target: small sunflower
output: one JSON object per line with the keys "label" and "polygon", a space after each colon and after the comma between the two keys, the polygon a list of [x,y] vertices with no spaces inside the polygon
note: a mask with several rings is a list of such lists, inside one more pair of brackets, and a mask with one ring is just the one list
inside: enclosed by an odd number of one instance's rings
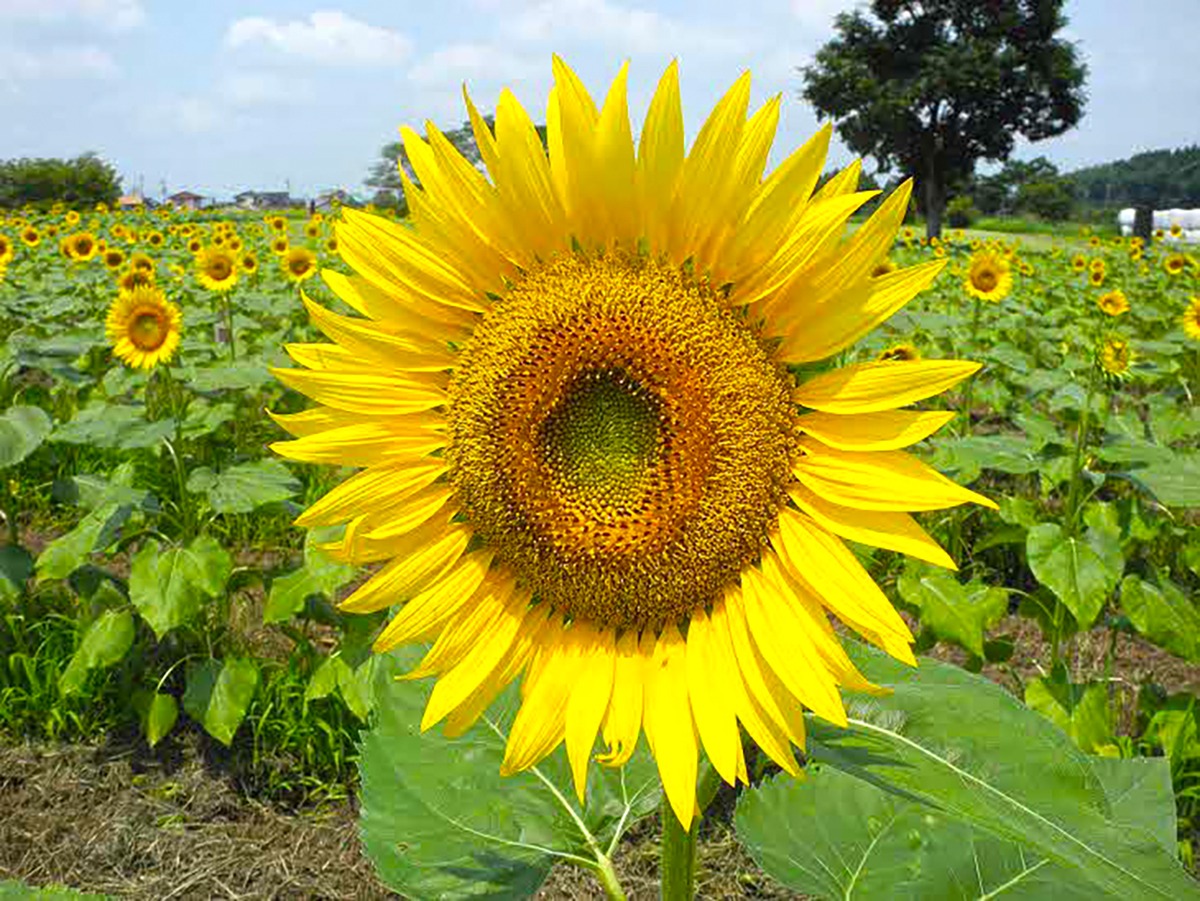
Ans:
{"label": "small sunflower", "polygon": [[228,248],[235,253],[240,252],[244,246],[242,239],[236,235],[233,235],[228,242]]}
{"label": "small sunflower", "polygon": [[304,232],[307,237],[311,239],[317,238],[321,232],[321,228],[320,224],[311,220],[304,226]]}
{"label": "small sunflower", "polygon": [[1162,241],[1165,237],[1165,231],[1160,228],[1155,229],[1152,236],[1154,240]]}
{"label": "small sunflower", "polygon": [[196,259],[197,277],[203,287],[211,291],[228,291],[235,285],[238,275],[237,258],[227,250],[219,246],[211,246],[201,250]]}
{"label": "small sunflower", "polygon": [[0,266],[6,266],[14,258],[15,250],[13,243],[6,234],[0,233]]}
{"label": "small sunflower", "polygon": [[140,286],[128,291],[121,291],[109,310],[106,321],[106,332],[115,356],[134,368],[149,369],[171,358],[179,345],[182,319],[180,309],[166,298],[162,291],[152,286]]}
{"label": "small sunflower", "polygon": [[137,252],[130,256],[130,264],[132,268],[143,270],[152,273],[156,270],[156,265],[154,259],[145,253]]}
{"label": "small sunflower", "polygon": [[95,237],[87,231],[74,234],[66,238],[67,253],[71,259],[80,262],[90,260],[95,254],[97,250],[97,243]]}
{"label": "small sunflower", "polygon": [[337,229],[340,256],[358,275],[323,272],[332,291],[361,315],[345,317],[305,300],[312,319],[335,343],[291,345],[298,368],[273,370],[281,381],[316,400],[318,407],[276,419],[297,438],[273,446],[290,459],[366,467],[302,513],[300,525],[351,524],[326,551],[344,562],[384,564],[340,606],[351,613],[398,608],[374,644],[378,651],[429,638],[433,647],[410,677],[437,676],[421,726],[465,733],[509,683],[521,681],[521,705],[508,731],[502,774],[528,770],[562,743],[580,799],[598,741],[603,765],[624,765],[644,730],[669,802],[685,831],[693,819],[700,750],[728,783],[750,781],[740,728],[787,773],[800,772],[792,747],[805,748],[804,707],[843,727],[848,721],[839,688],[875,692],[839,644],[829,613],[899,658],[913,664],[910,631],[842,539],[872,543],[945,565],[954,564],[906,512],[990,501],[955,484],[903,450],[948,423],[951,413],[900,409],[942,391],[978,370],[978,364],[947,360],[858,363],[795,382],[792,366],[833,358],[902,307],[945,268],[941,259],[871,277],[894,242],[911,198],[911,181],[901,185],[844,241],[847,218],[871,195],[856,193],[860,167],[853,163],[816,191],[832,131],[827,126],[764,178],[781,102],[778,96],[749,117],[750,75],[733,84],[686,152],[677,67],[671,63],[658,85],[636,147],[630,133],[623,65],[600,112],[573,71],[555,57],[546,152],[529,116],[506,90],[497,107],[495,132],[466,101],[488,178],[435,129],[401,134],[422,188],[406,183],[414,227],[346,208]]}
{"label": "small sunflower", "polygon": [[1109,336],[1103,341],[1098,354],[1098,362],[1103,371],[1110,375],[1120,377],[1127,374],[1135,356],[1127,340],[1116,336]]}
{"label": "small sunflower", "polygon": [[1116,289],[1101,295],[1096,302],[1099,309],[1107,315],[1115,317],[1121,315],[1131,309],[1126,296],[1122,290]]}
{"label": "small sunflower", "polygon": [[920,353],[916,346],[908,343],[901,343],[888,348],[877,355],[877,361],[884,362],[913,362],[920,361],[922,358]]}
{"label": "small sunflower", "polygon": [[152,247],[161,247],[164,242],[164,235],[158,231],[150,231],[145,238],[146,242]]}
{"label": "small sunflower", "polygon": [[69,210],[64,217],[64,221],[66,225],[73,228],[79,224],[81,216],[76,210]]}
{"label": "small sunflower", "polygon": [[1089,242],[1090,246],[1094,247],[1098,247],[1102,244],[1101,239],[1098,235],[1094,235],[1089,238]]}
{"label": "small sunflower", "polygon": [[250,274],[254,274],[257,270],[259,265],[257,256],[252,252],[245,252],[240,257],[239,262],[243,272]]}
{"label": "small sunflower", "polygon": [[35,226],[30,225],[25,227],[22,231],[20,236],[23,243],[28,247],[32,248],[38,246],[42,237]]}
{"label": "small sunflower", "polygon": [[1186,335],[1193,339],[1200,340],[1200,296],[1193,296],[1180,318],[1180,323]]}
{"label": "small sunflower", "polygon": [[1018,270],[1022,276],[1028,277],[1034,275],[1035,270],[1032,264],[1027,261],[1021,260],[1018,265]]}
{"label": "small sunflower", "polygon": [[274,232],[282,233],[287,230],[287,220],[281,216],[274,216],[267,220],[270,227]]}
{"label": "small sunflower", "polygon": [[289,248],[288,238],[280,236],[273,239],[270,246],[273,253],[280,256],[286,254]]}
{"label": "small sunflower", "polygon": [[1107,268],[1107,265],[1104,259],[1100,257],[1095,257],[1088,264],[1089,271],[1098,271],[1105,272]]}
{"label": "small sunflower", "polygon": [[1088,278],[1089,284],[1093,287],[1099,287],[1103,285],[1106,277],[1106,270],[1102,268],[1094,268],[1089,271]]}
{"label": "small sunflower", "polygon": [[1178,223],[1172,223],[1168,231],[1170,236],[1177,239],[1182,236],[1183,231],[1182,226]]}
{"label": "small sunflower", "polygon": [[338,244],[336,236],[330,236],[325,243],[326,250],[332,253],[336,252],[338,249]]}
{"label": "small sunflower", "polygon": [[969,295],[983,301],[998,302],[1010,293],[1012,286],[1011,264],[1001,255],[990,251],[981,251],[973,255],[970,261],[967,274],[962,284]]}
{"label": "small sunflower", "polygon": [[155,282],[154,272],[130,267],[118,280],[118,286],[121,291],[129,292],[139,287],[152,286]]}
{"label": "small sunflower", "polygon": [[59,227],[55,224],[50,224],[45,227],[44,232],[46,236],[51,238],[56,237],[59,231]]}
{"label": "small sunflower", "polygon": [[1075,272],[1083,272],[1087,267],[1087,258],[1082,254],[1076,254],[1071,261],[1071,269]]}
{"label": "small sunflower", "polygon": [[874,278],[878,278],[896,270],[897,266],[891,259],[884,258],[872,269],[871,276]]}
{"label": "small sunflower", "polygon": [[125,263],[125,255],[123,251],[116,247],[105,250],[102,257],[105,266],[111,270],[119,269]]}
{"label": "small sunflower", "polygon": [[187,247],[188,251],[194,254],[198,253],[203,247],[203,243],[200,238],[193,237],[188,242]]}
{"label": "small sunflower", "polygon": [[1186,259],[1184,255],[1180,253],[1173,253],[1164,258],[1163,267],[1167,274],[1173,276],[1178,276],[1184,271],[1186,264]]}
{"label": "small sunflower", "polygon": [[297,246],[289,249],[282,256],[280,262],[281,267],[289,279],[294,282],[302,282],[316,273],[316,255],[306,247]]}

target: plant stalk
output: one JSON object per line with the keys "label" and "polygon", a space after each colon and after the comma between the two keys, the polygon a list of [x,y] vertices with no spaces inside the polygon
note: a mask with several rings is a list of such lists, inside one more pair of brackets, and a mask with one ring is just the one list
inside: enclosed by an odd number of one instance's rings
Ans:
{"label": "plant stalk", "polygon": [[700,816],[694,817],[689,830],[684,829],[664,795],[661,814],[662,825],[660,875],[660,894],[663,901],[691,901],[695,896],[696,841]]}
{"label": "plant stalk", "polygon": [[594,872],[603,887],[607,901],[626,901],[627,897],[619,881],[612,862],[609,857],[601,855],[597,861]]}

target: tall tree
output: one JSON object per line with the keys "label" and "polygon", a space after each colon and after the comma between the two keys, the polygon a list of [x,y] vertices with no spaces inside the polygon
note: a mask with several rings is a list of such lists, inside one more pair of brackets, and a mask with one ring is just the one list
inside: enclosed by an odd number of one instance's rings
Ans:
{"label": "tall tree", "polygon": [[978,160],[1005,160],[1012,151],[1017,135],[1033,142],[1063,133],[1079,121],[1085,98],[1082,88],[1087,71],[1072,45],[1056,35],[1064,27],[1063,0],[872,0],[868,9],[839,14],[835,21],[836,37],[819,50],[813,64],[802,69],[805,85],[800,94],[820,112],[833,118],[840,138],[856,153],[873,156],[881,169],[899,169],[918,178],[917,202],[927,218],[927,234],[939,235],[949,187],[968,181]]}
{"label": "tall tree", "polygon": [[72,159],[26,158],[0,162],[0,207],[14,208],[29,204],[44,207],[59,201],[78,206],[88,206],[101,202],[113,204],[120,196],[121,180],[113,166],[90,151]]}

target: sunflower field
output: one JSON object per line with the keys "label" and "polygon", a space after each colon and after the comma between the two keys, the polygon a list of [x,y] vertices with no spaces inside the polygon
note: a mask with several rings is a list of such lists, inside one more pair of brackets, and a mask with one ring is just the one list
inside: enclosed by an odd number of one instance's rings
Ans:
{"label": "sunflower field", "polygon": [[[558,656],[528,671],[520,693],[505,689],[516,669],[455,685],[438,659],[493,647],[505,622],[463,623],[462,648],[438,642],[425,661],[408,646],[437,638],[441,620],[414,601],[387,623],[394,600],[422,595],[410,573],[428,551],[400,539],[435,516],[465,563],[446,555],[441,603],[473,596],[493,558],[447,509],[438,432],[383,433],[368,414],[433,416],[426,391],[457,351],[470,309],[443,314],[449,340],[418,339],[395,312],[396,338],[362,320],[380,320],[381,300],[348,278],[369,261],[365,234],[415,248],[410,224],[369,210],[317,215],[56,208],[0,217],[0,469],[6,542],[0,547],[0,741],[96,739],[133,731],[152,749],[194,732],[231,751],[247,784],[301,803],[363,793],[362,840],[387,886],[415,897],[532,894],[557,861],[588,869],[611,897],[622,897],[613,851],[637,822],[663,810],[663,847],[696,840],[694,813],[725,792],[733,830],[763,872],[786,888],[822,897],[883,896],[903,877],[912,897],[991,897],[1017,884],[1030,893],[1184,897],[1200,833],[1200,530],[1200,261],[1171,233],[1143,240],[1073,228],[1053,237],[953,232],[926,241],[911,222],[880,246],[869,279],[887,286],[918,270],[930,286],[874,331],[827,360],[787,358],[807,438],[829,453],[806,452],[791,498],[783,541],[804,553],[741,574],[751,630],[759,594],[789,579],[793,560],[835,560],[822,597],[865,597],[872,578],[904,618],[850,605],[832,612],[899,662],[831,630],[812,646],[835,674],[832,701],[804,694],[813,717],[751,720],[791,672],[777,645],[757,637],[765,663],[735,680],[763,679],[762,693],[730,701],[754,743],[732,730],[670,718],[690,702],[667,677],[646,676],[645,746],[638,746],[641,709],[624,725],[602,708],[580,738]],[[644,413],[657,405],[601,366],[544,429],[558,476],[593,507],[635,488],[627,475],[647,451]],[[565,583],[534,564],[545,593],[560,592],[574,622],[605,623],[617,669],[602,691],[617,696],[622,660],[654,660],[666,674],[695,643],[722,660],[718,605],[638,647],[636,628],[609,608],[633,602],[578,562]],[[455,462],[482,474],[462,489],[488,536],[501,530],[507,508],[486,506],[491,475],[521,459],[505,437],[519,403],[551,404],[533,376],[510,392],[479,377],[475,395],[507,398],[494,407],[457,400]],[[937,387],[854,408],[896,434],[861,434],[845,423],[846,372],[902,381],[908,366],[963,360]],[[634,304],[617,312],[629,335],[563,331],[537,354],[573,367],[572,340],[609,361],[642,346]],[[898,509],[855,493],[842,461],[865,448],[875,453],[883,494],[920,482],[928,502]],[[506,643],[561,640],[564,655],[601,656],[602,633],[551,639],[545,611],[514,622]],[[517,326],[476,334],[472,360],[507,359]],[[739,391],[768,397],[781,383],[753,358],[737,375]],[[705,335],[684,282],[662,317]],[[871,218],[850,223],[872,237],[908,206],[903,188]],[[580,276],[566,263],[527,290],[530,318],[547,291]],[[419,458],[402,488],[371,474],[399,454]],[[376,359],[388,340],[422,378],[396,379]],[[562,527],[603,549],[624,547],[621,529]],[[597,731],[623,766],[586,774]],[[629,278],[628,260],[589,261],[588,280]],[[677,291],[671,275],[637,267],[638,291]],[[687,671],[695,711],[697,685],[720,695],[720,674]],[[679,586],[648,566],[638,577],[668,599]],[[500,582],[484,600],[508,611],[515,589]],[[442,675],[432,698],[423,682],[390,678],[416,666],[415,675]],[[689,559],[689,586],[710,578],[703,554]],[[703,884],[704,875],[663,873],[664,886]],[[540,551],[515,539],[501,549],[524,561]],[[344,513],[351,496],[385,524]],[[853,191],[858,169],[849,167],[830,193]],[[721,779],[696,773],[700,746]],[[921,414],[881,413],[926,397]],[[723,360],[742,354],[740,339],[718,346]],[[557,728],[533,720],[535,707],[558,715]]]}

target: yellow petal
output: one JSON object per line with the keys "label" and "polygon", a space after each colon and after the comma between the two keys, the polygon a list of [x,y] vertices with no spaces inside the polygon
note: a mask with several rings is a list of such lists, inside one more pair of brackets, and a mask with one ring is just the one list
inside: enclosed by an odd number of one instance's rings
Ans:
{"label": "yellow petal", "polygon": [[446,396],[443,390],[422,384],[410,378],[395,375],[333,372],[326,370],[309,370],[273,368],[268,370],[283,383],[324,405],[352,412],[382,415],[393,415],[421,412],[446,404]]}
{"label": "yellow petal", "polygon": [[340,427],[358,425],[371,421],[371,417],[319,406],[292,414],[279,414],[267,409],[268,416],[294,437],[305,437]]}
{"label": "yellow petal", "polygon": [[381,330],[368,320],[356,320],[332,313],[309,299],[305,293],[301,292],[302,300],[313,322],[323,333],[360,359],[365,358],[379,365],[403,371],[436,371],[452,368],[458,360],[446,343],[423,341],[419,343]]}
{"label": "yellow petal", "polygon": [[713,633],[713,625],[702,609],[693,613],[689,621],[687,640],[687,668],[689,693],[695,723],[705,750],[714,768],[728,784],[733,785],[740,774],[745,772],[740,735],[736,721],[737,696],[732,687],[732,678],[722,654],[714,646],[717,640]]}
{"label": "yellow petal", "polygon": [[384,541],[409,532],[426,522],[443,508],[454,496],[457,489],[452,485],[444,483],[435,483],[419,490],[409,497],[388,506],[380,504],[372,508],[363,524],[365,537],[373,541]]}
{"label": "yellow petal", "polygon": [[953,412],[935,411],[904,411],[888,410],[873,413],[845,415],[817,412],[806,414],[796,421],[800,429],[826,445],[837,449],[851,451],[894,450],[904,448],[920,441],[937,431],[956,416]]}
{"label": "yellow petal", "polygon": [[953,570],[958,569],[952,558],[906,513],[889,511],[867,511],[831,503],[797,482],[788,486],[789,495],[799,508],[830,532],[848,540],[896,551]]}
{"label": "yellow petal", "polygon": [[697,737],[689,700],[685,642],[674,623],[669,623],[658,638],[646,682],[644,724],[648,741],[653,751],[665,794],[671,807],[684,830],[688,830],[696,810],[696,782],[698,770],[698,752]]}
{"label": "yellow petal", "polygon": [[602,725],[602,735],[608,751],[596,758],[604,765],[621,766],[629,760],[635,750],[642,723],[644,687],[644,672],[649,662],[639,649],[638,633],[626,630],[617,641],[615,649],[615,664],[612,691]]}
{"label": "yellow petal", "polygon": [[330,429],[289,441],[274,442],[269,447],[276,453],[288,459],[304,462],[367,467],[391,463],[398,464],[415,463],[448,444],[448,437],[433,429],[445,423],[441,416],[417,416],[409,418],[383,419]]}
{"label": "yellow petal", "polygon": [[915,665],[910,647],[913,638],[907,626],[851,551],[804,514],[785,509],[781,513],[778,532],[771,536],[786,574],[809,591],[840,620],[887,650],[899,649],[898,658]]}
{"label": "yellow petal", "polygon": [[484,585],[493,556],[492,551],[480,550],[463,556],[442,578],[407,602],[373,642],[375,652],[385,652],[397,646],[430,637],[464,606]]}
{"label": "yellow petal", "polygon": [[453,526],[442,535],[434,529],[419,529],[405,537],[406,553],[392,560],[339,605],[339,609],[356,613],[366,613],[385,608],[414,595],[444,575],[448,570],[464,554],[472,532],[463,526]]}
{"label": "yellow petal", "polygon": [[793,399],[803,406],[829,413],[844,414],[868,413],[898,408],[941,393],[979,370],[982,364],[957,360],[921,360],[917,361],[890,361],[854,364],[811,378],[793,392]]}
{"label": "yellow petal", "polygon": [[642,230],[652,248],[657,250],[665,247],[670,221],[669,211],[684,160],[684,128],[681,108],[677,61],[673,60],[662,75],[652,99],[640,134],[636,178]]}
{"label": "yellow petal", "polygon": [[485,634],[510,618],[510,614],[521,616],[529,604],[529,593],[518,590],[512,576],[501,571],[493,574],[479,591],[453,616],[419,664],[403,676],[407,681],[447,672],[468,656]]}
{"label": "yellow petal", "polygon": [[585,801],[587,770],[596,736],[606,712],[612,694],[616,654],[614,633],[610,630],[599,631],[578,621],[573,627],[582,646],[578,673],[567,704],[565,734],[566,749],[576,791],[581,804]]}
{"label": "yellow petal", "polygon": [[301,514],[296,520],[297,525],[305,527],[332,525],[344,522],[365,512],[365,508],[389,508],[406,500],[417,492],[431,484],[448,469],[443,459],[431,459],[414,464],[377,466],[360,472],[335,487]]}
{"label": "yellow petal", "polygon": [[846,452],[801,441],[801,445],[809,452],[794,462],[792,470],[801,483],[828,501],[865,510],[918,511],[942,509],[970,502],[998,510],[993,501],[955,483],[905,451]]}
{"label": "yellow petal", "polygon": [[861,171],[861,160],[855,159],[826,182],[817,192],[814,196],[814,200],[825,200],[846,194],[854,193],[857,188]]}
{"label": "yellow petal", "polygon": [[320,271],[322,278],[335,295],[358,313],[373,322],[388,333],[431,349],[445,346],[448,340],[461,340],[469,333],[475,317],[471,312],[425,299],[411,292],[398,294],[393,290],[382,290],[368,279],[357,276],[348,276],[335,270],[327,268]]}

